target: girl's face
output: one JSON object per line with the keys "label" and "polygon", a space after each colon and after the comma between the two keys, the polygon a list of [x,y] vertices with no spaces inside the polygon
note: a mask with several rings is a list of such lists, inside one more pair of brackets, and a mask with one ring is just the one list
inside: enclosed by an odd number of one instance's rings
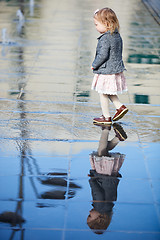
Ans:
{"label": "girl's face", "polygon": [[90,213],[87,219],[87,223],[89,223],[98,218],[100,214],[99,212],[98,212],[94,209],[93,208],[90,212]]}
{"label": "girl's face", "polygon": [[103,24],[94,18],[94,23],[97,31],[102,34],[106,32],[107,31],[107,27]]}

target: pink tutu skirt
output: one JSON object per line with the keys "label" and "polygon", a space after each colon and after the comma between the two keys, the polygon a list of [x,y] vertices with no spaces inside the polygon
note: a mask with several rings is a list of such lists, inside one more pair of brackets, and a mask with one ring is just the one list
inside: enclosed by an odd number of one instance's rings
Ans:
{"label": "pink tutu skirt", "polygon": [[110,157],[106,156],[99,157],[97,154],[97,152],[93,152],[90,156],[90,163],[93,170],[96,170],[96,172],[101,174],[112,175],[113,173],[117,173],[120,169],[124,161],[125,157],[125,155],[124,154],[116,153],[110,153],[111,156]]}
{"label": "pink tutu skirt", "polygon": [[91,89],[96,91],[101,94],[116,95],[119,93],[121,93],[128,90],[127,88],[125,76],[124,76],[123,72],[120,73],[108,75],[99,74],[95,74],[93,80]]}

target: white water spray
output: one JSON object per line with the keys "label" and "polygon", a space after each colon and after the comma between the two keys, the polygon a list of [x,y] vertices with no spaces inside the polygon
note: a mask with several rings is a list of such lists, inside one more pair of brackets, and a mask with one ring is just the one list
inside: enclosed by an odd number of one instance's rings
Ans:
{"label": "white water spray", "polygon": [[19,9],[18,8],[16,15],[18,18],[20,24],[24,24],[25,20],[24,16],[21,10]]}
{"label": "white water spray", "polygon": [[4,45],[8,43],[7,37],[6,34],[7,36],[7,32],[6,28],[3,28],[2,31],[2,44]]}
{"label": "white water spray", "polygon": [[33,16],[34,14],[34,0],[30,0],[30,5],[29,3],[30,9],[30,16]]}

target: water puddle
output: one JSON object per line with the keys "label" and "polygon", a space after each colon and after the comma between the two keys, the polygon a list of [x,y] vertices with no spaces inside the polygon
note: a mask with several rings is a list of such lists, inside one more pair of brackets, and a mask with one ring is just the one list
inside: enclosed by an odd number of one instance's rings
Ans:
{"label": "water puddle", "polygon": [[[22,239],[26,240],[35,239],[41,240],[48,239],[118,239],[159,239],[159,220],[158,205],[160,201],[159,196],[159,164],[157,150],[159,138],[158,129],[159,123],[157,83],[159,78],[157,67],[160,62],[158,54],[159,49],[157,32],[157,27],[149,27],[153,34],[148,35],[148,25],[143,23],[151,20],[148,15],[141,16],[144,9],[135,11],[135,5],[139,10],[139,0],[125,4],[127,9],[119,13],[123,22],[124,14],[129,27],[125,26],[126,40],[129,47],[126,49],[127,63],[132,68],[129,72],[129,86],[133,91],[127,95],[123,95],[122,100],[128,105],[129,113],[120,121],[111,126],[97,126],[92,124],[92,118],[100,115],[99,97],[90,90],[93,75],[90,71],[90,64],[95,48],[96,37],[91,29],[92,25],[90,14],[94,7],[94,1],[74,1],[69,3],[56,1],[35,1],[31,0],[27,2],[21,1],[2,1],[0,28],[1,33],[0,46],[1,50],[0,103],[0,178],[1,186],[0,209],[0,239]],[[111,107],[111,115],[115,113],[115,108]],[[143,24],[143,32],[139,33],[139,29]],[[111,5],[116,6],[117,2],[113,1]],[[128,13],[133,12],[127,19]]]}

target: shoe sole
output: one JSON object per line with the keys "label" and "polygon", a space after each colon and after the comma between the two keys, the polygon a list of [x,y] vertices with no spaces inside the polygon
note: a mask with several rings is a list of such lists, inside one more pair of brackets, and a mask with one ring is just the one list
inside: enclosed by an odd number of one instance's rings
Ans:
{"label": "shoe sole", "polygon": [[94,120],[93,123],[93,124],[104,125],[111,125],[113,123],[111,122],[99,122]]}
{"label": "shoe sole", "polygon": [[[123,131],[123,135],[120,131],[120,129],[118,129],[118,127],[114,126],[113,127],[116,133],[117,132],[119,134],[123,141],[125,141],[127,138],[127,136],[125,132],[124,131],[124,130],[121,129],[121,131]],[[121,127],[119,127],[119,128],[120,128]]]}
{"label": "shoe sole", "polygon": [[113,118],[113,121],[116,121],[122,118],[128,111],[128,109],[124,109],[117,117]]}

